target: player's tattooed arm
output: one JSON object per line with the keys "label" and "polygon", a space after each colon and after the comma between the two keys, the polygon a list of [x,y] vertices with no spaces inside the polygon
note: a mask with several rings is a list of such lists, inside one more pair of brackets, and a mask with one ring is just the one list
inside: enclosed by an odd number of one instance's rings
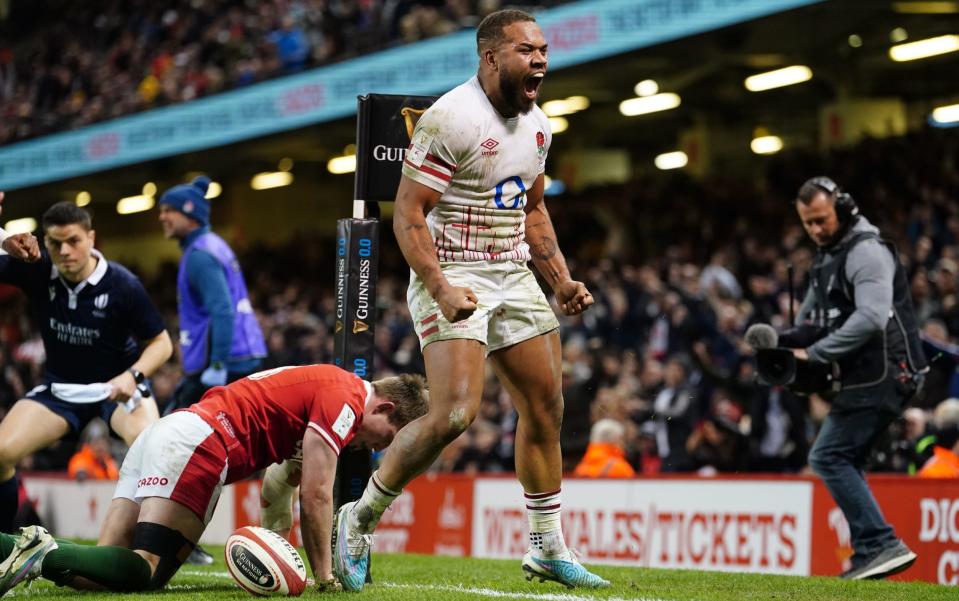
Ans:
{"label": "player's tattooed arm", "polygon": [[534,265],[554,290],[565,281],[572,280],[564,257],[559,247],[555,231],[543,198],[544,183],[542,174],[537,179],[528,193],[528,202],[526,206],[525,231],[525,236]]}
{"label": "player's tattooed arm", "polygon": [[548,220],[543,219],[530,223],[528,219],[526,227],[527,239],[532,257],[538,260],[547,260],[553,257],[558,251],[558,246],[555,240],[547,235],[541,235],[541,232],[535,231],[541,228],[545,228],[551,231],[552,227]]}

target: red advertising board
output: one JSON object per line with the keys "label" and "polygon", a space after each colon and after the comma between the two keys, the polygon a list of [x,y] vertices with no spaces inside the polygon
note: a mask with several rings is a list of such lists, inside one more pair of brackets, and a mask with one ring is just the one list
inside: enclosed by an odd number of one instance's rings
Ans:
{"label": "red advertising board", "polygon": [[[919,556],[912,568],[893,578],[903,580],[920,580],[942,584],[959,585],[959,481],[922,479],[893,476],[874,476],[869,478],[870,486],[887,520],[894,526],[896,533]],[[849,567],[848,560],[852,553],[849,538],[848,524],[822,484],[817,481],[814,495],[811,569],[813,575],[835,575]]]}
{"label": "red advertising board", "polygon": [[[434,476],[427,475],[414,480],[383,516],[377,529],[375,548],[377,552],[401,552],[464,556],[471,555],[471,538],[474,478],[454,475]],[[235,528],[259,523],[259,499],[260,481],[248,480],[234,484],[234,504]],[[299,508],[295,503],[293,531],[290,538],[294,545],[301,546]]]}
{"label": "red advertising board", "polygon": [[[851,551],[848,524],[819,479],[799,477],[731,478],[673,478],[625,480],[566,479],[563,489],[564,509],[563,524],[568,543],[584,552],[586,560],[598,563],[805,575],[836,576],[848,567]],[[383,517],[376,532],[375,551],[492,557],[520,557],[526,548],[526,517],[521,502],[522,490],[512,477],[423,476],[411,483]],[[959,481],[918,479],[901,476],[872,476],[869,483],[884,513],[900,537],[920,556],[914,567],[894,578],[959,586]],[[235,527],[259,523],[259,481],[236,483],[233,498]],[[297,518],[292,541],[300,544]]]}

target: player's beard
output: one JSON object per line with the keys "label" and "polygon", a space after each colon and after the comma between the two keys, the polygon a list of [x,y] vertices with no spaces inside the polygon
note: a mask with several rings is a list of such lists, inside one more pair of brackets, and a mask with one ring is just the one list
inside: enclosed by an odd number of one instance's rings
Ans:
{"label": "player's beard", "polygon": [[519,75],[514,75],[504,70],[500,70],[500,89],[502,96],[508,107],[518,114],[526,114],[531,111],[535,103],[535,99],[531,100],[526,97],[524,84],[526,79]]}

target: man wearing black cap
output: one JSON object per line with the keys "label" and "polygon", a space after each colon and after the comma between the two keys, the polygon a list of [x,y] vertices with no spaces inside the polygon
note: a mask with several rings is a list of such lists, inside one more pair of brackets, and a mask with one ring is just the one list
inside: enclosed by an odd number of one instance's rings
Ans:
{"label": "man wearing black cap", "polygon": [[872,444],[900,414],[920,386],[926,367],[906,276],[892,245],[881,238],[878,229],[861,216],[854,200],[827,177],[815,177],[803,184],[794,203],[802,224],[818,249],[810,275],[810,287],[799,313],[800,323],[818,326],[824,335],[808,346],[794,351],[797,358],[837,366],[841,385],[808,458],[811,466],[821,478],[849,523],[854,552],[851,568],[841,575],[847,579],[883,578],[909,568],[917,556],[896,536],[869,489],[862,470]]}
{"label": "man wearing black cap", "polygon": [[[246,284],[237,259],[227,243],[210,229],[210,204],[206,197],[210,179],[202,175],[190,183],[176,186],[166,191],[161,197],[159,218],[165,237],[177,239],[183,251],[177,278],[180,342],[184,376],[164,411],[164,415],[196,403],[208,389],[232,382],[256,371],[266,353],[265,342],[248,296]],[[198,546],[187,561],[198,564],[212,564],[212,557]]]}

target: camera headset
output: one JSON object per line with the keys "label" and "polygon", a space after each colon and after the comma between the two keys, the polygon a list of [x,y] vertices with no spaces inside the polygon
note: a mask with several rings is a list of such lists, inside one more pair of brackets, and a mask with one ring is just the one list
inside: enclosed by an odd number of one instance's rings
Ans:
{"label": "camera headset", "polygon": [[825,176],[818,176],[808,180],[806,184],[814,186],[828,194],[832,197],[837,217],[843,229],[849,226],[854,218],[858,217],[860,213],[859,209],[855,201],[851,195],[841,190],[839,186],[831,179]]}

